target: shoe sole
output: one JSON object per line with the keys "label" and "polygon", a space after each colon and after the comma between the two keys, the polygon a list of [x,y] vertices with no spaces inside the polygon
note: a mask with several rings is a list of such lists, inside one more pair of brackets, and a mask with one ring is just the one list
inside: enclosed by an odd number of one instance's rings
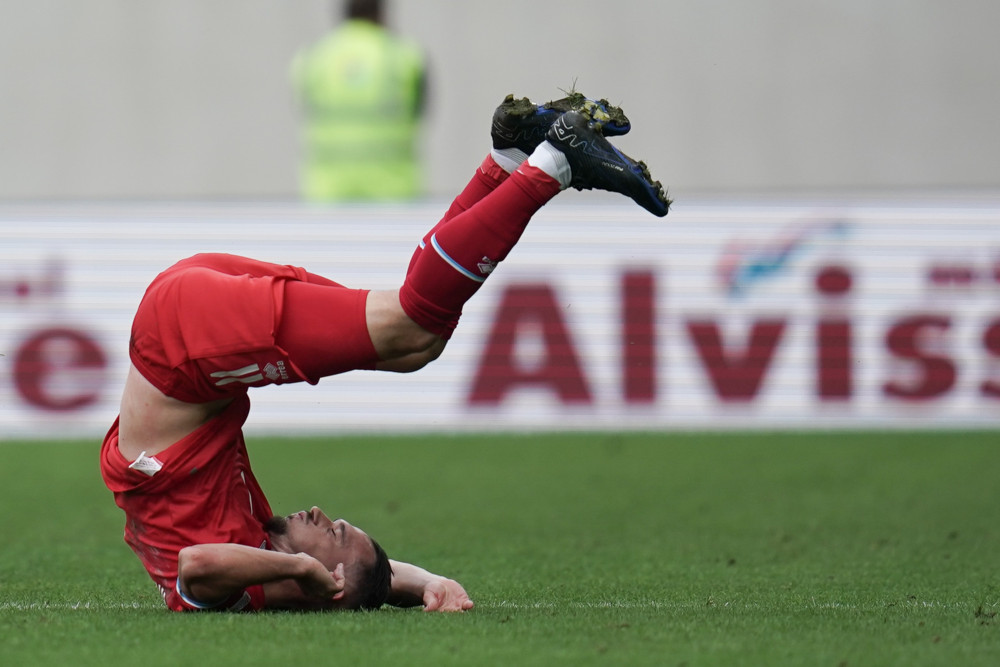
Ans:
{"label": "shoe sole", "polygon": [[525,97],[518,99],[514,98],[513,94],[508,94],[500,106],[506,115],[516,118],[521,119],[534,115],[538,111],[538,106]]}
{"label": "shoe sole", "polygon": [[612,105],[605,99],[591,100],[580,93],[572,91],[565,97],[559,100],[548,102],[540,106],[546,109],[550,109],[560,112],[575,110],[585,114],[597,124],[597,128],[606,136],[612,136],[624,134],[630,129],[630,121],[620,107]]}
{"label": "shoe sole", "polygon": [[[605,99],[594,101],[575,91],[569,93],[563,98],[540,105],[535,104],[528,97],[516,98],[509,93],[494,113],[493,133],[510,147],[517,147],[528,152],[526,145],[517,145],[523,142],[534,146],[544,137],[550,123],[563,113],[574,110],[581,112],[596,123],[596,127],[607,136],[617,136],[625,134],[630,130],[630,122],[620,107],[613,106]],[[551,120],[540,118],[534,123],[527,123],[521,127],[520,123],[536,115],[551,116]],[[498,122],[498,117],[507,119]]]}

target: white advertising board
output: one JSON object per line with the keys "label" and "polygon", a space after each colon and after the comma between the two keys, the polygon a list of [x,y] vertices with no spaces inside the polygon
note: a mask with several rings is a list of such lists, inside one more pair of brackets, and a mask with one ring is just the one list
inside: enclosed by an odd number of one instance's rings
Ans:
{"label": "white advertising board", "polygon": [[[553,202],[536,216],[516,249],[467,306],[458,330],[441,359],[413,375],[355,372],[325,379],[316,386],[299,384],[253,390],[249,432],[289,434],[367,431],[628,430],[751,428],[968,427],[1000,426],[1000,202],[763,202],[680,204],[662,221],[631,205],[580,205],[580,194],[571,203]],[[132,316],[147,283],[170,263],[198,252],[226,252],[300,266],[353,287],[388,289],[399,286],[413,246],[446,207],[440,202],[408,205],[313,208],[295,205],[82,204],[0,205],[0,439],[60,436],[99,437],[114,419],[127,363],[127,343]]]}

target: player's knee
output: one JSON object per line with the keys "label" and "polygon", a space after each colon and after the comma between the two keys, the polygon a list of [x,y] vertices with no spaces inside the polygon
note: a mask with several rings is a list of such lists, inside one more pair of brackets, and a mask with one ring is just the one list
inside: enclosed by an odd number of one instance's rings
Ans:
{"label": "player's knee", "polygon": [[399,323],[395,328],[392,336],[388,338],[389,344],[387,345],[389,354],[392,358],[408,357],[422,354],[433,346],[437,337],[417,326],[407,319]]}
{"label": "player's knee", "polygon": [[441,354],[444,348],[446,341],[432,334],[430,338],[421,337],[419,341],[420,348],[406,356],[412,371],[419,370],[437,359]]}
{"label": "player's knee", "polygon": [[366,314],[369,332],[373,343],[381,359],[385,361],[407,359],[407,364],[414,366],[414,370],[427,364],[440,354],[439,345],[440,337],[424,329],[407,316],[400,305],[396,292],[373,292],[369,294]]}
{"label": "player's knee", "polygon": [[[381,370],[403,373],[409,373],[419,370],[438,358],[441,354],[446,344],[445,340],[434,336],[428,343],[422,346],[417,345],[421,339],[412,341],[415,345],[407,348],[406,353],[398,349],[400,353],[379,363],[377,367]],[[425,338],[424,343],[428,342]]]}
{"label": "player's knee", "polygon": [[439,358],[445,346],[446,341],[440,337],[434,336],[430,345],[422,350],[416,355],[419,363],[420,364],[418,368],[422,368],[432,362]]}

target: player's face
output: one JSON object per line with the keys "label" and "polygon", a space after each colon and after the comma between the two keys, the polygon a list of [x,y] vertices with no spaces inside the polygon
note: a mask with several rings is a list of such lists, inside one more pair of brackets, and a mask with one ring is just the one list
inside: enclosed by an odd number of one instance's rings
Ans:
{"label": "player's face", "polygon": [[340,562],[348,568],[356,563],[368,566],[374,563],[375,553],[370,539],[366,533],[342,519],[332,520],[315,506],[308,511],[301,511],[284,517],[278,530],[272,530],[272,542],[277,549],[291,553],[305,552],[318,559],[332,571]]}

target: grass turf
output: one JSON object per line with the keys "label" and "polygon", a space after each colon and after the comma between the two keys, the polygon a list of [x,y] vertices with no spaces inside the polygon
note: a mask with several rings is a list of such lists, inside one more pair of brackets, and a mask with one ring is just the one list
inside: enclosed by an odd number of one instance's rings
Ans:
{"label": "grass turf", "polygon": [[275,511],[283,514],[316,504],[367,529],[394,556],[455,577],[464,584],[478,606],[466,615],[443,615],[391,609],[361,614],[270,613],[255,615],[171,614],[163,608],[153,586],[121,538],[122,516],[99,479],[95,443],[0,443],[0,495],[4,512],[4,546],[0,553],[0,664],[427,664],[884,665],[997,664],[1000,658],[1000,583],[996,561],[1000,548],[996,472],[1000,467],[1000,441],[996,432],[494,435],[250,440],[254,467]]}

